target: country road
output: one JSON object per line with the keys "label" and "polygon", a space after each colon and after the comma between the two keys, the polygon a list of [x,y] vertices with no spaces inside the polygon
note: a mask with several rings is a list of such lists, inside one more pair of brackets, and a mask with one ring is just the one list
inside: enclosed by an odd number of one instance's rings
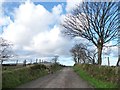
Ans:
{"label": "country road", "polygon": [[92,88],[87,82],[82,79],[74,72],[72,68],[68,67],[67,67],[65,68],[64,68],[61,70],[53,74],[48,75],[38,79],[25,84],[18,87],[16,88]]}

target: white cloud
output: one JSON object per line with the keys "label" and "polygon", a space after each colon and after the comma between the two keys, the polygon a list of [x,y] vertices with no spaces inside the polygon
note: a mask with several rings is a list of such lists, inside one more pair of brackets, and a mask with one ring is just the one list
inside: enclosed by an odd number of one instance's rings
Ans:
{"label": "white cloud", "polygon": [[[69,49],[67,47],[68,43],[71,43],[69,42],[62,37],[61,36],[60,28],[56,26],[54,26],[54,28],[49,31],[45,32],[39,34],[33,38],[33,44],[32,44],[34,48],[36,51],[36,52],[40,52],[40,54],[62,54],[61,51],[62,53],[62,48],[64,52],[64,48],[65,48]],[[41,45],[43,46],[40,46]]]}
{"label": "white cloud", "polygon": [[2,0],[0,3],[0,28],[2,26],[9,25],[7,24],[11,23],[10,17],[9,16],[5,16],[3,10],[3,6],[2,8],[4,1],[5,0]]}
{"label": "white cloud", "polygon": [[[48,30],[49,27],[48,26],[50,25],[50,21],[52,24],[52,14],[47,11],[43,6],[39,5],[35,6],[33,3],[27,2],[26,3],[21,5],[18,9],[15,10],[15,18],[14,22],[9,25],[4,31],[4,37],[12,41],[16,44],[23,44],[21,45],[25,44],[23,45],[27,44],[26,45],[30,43],[32,38],[33,38],[33,36],[45,30]],[[28,40],[29,37],[29,42]]]}
{"label": "white cloud", "polygon": [[114,45],[118,42],[112,41],[109,42],[104,45],[108,47],[104,47],[103,50],[103,54],[108,55],[115,57],[118,56],[118,46],[112,46]]}
{"label": "white cloud", "polygon": [[11,22],[10,17],[1,15],[0,18],[0,27],[3,26],[5,26],[11,23],[12,21]]}
{"label": "white cloud", "polygon": [[62,9],[62,5],[58,4],[60,5],[54,6],[52,10],[53,14],[58,15],[60,15],[61,14],[63,10]]}
{"label": "white cloud", "polygon": [[76,9],[76,5],[80,5],[78,4],[80,3],[84,0],[67,0],[66,10],[67,12],[71,12],[75,7]]}
{"label": "white cloud", "polygon": [[[59,27],[56,22],[60,20],[62,15],[62,5],[60,5],[53,7],[52,12],[50,12],[43,7],[43,6],[39,4],[40,5],[35,5],[34,3],[30,2],[26,1],[28,2],[23,3],[18,7],[20,8],[16,8],[14,12],[14,22],[10,22],[8,26],[5,29],[4,27],[4,31],[2,35],[5,39],[9,40],[14,43],[14,48],[17,52],[18,51],[23,54],[27,55],[27,54],[31,54],[31,55],[35,54],[39,56],[52,56],[56,54],[61,55],[67,55],[69,54],[69,50],[71,46],[70,41],[61,36],[61,31]],[[20,52],[22,51],[26,53],[24,53]],[[27,52],[28,50],[28,53]]]}

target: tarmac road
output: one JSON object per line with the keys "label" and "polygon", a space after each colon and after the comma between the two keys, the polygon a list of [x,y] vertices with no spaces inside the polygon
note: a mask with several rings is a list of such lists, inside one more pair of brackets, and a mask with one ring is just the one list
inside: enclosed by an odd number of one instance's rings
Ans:
{"label": "tarmac road", "polygon": [[65,68],[64,68],[61,70],[55,73],[42,77],[38,79],[22,85],[16,88],[92,88],[87,82],[82,79],[74,72],[72,68],[68,67],[67,67]]}

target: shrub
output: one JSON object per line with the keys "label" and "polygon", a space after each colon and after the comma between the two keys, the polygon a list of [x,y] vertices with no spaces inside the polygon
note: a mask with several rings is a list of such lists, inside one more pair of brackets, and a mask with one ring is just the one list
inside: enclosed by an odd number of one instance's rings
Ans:
{"label": "shrub", "polygon": [[[113,73],[116,71],[114,71],[116,67],[112,68],[114,67],[101,66],[93,65],[82,64],[80,65],[78,64],[73,67],[73,68],[76,73],[79,73],[77,74],[81,76],[80,77],[86,80],[90,84],[97,89],[100,88],[106,89],[107,88],[112,88],[116,90],[117,90],[118,87],[118,90],[119,90],[120,86],[120,77],[119,73],[117,74]],[[119,69],[120,71],[120,68]]]}
{"label": "shrub", "polygon": [[12,70],[13,71],[8,71],[2,72],[2,82],[3,80],[2,84],[2,88],[13,88],[21,84],[25,83],[34,79],[36,79],[42,76],[47,74],[46,67],[47,66],[41,65],[33,65],[35,66],[25,67],[21,68]]}
{"label": "shrub", "polygon": [[[115,67],[111,66],[113,67],[107,66],[102,66],[87,64],[78,64],[77,66],[88,73],[90,76],[102,81],[103,81],[107,82],[105,81],[117,84],[119,87],[120,85],[120,74],[119,76],[120,71],[120,67],[117,67],[113,66]],[[117,69],[117,74],[116,72]]]}

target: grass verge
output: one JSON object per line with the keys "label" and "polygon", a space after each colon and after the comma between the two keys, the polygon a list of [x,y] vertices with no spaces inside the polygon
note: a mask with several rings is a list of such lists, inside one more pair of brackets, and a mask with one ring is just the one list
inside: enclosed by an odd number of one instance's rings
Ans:
{"label": "grass verge", "polygon": [[[4,89],[9,88],[14,88],[20,85],[36,79],[46,75],[48,74],[48,67],[44,65],[40,64],[35,64],[37,65],[33,65],[20,68],[13,69],[7,70],[5,72],[5,69],[2,73],[2,82],[3,80],[2,84],[2,88]],[[61,69],[63,67],[58,64],[53,64],[52,66],[51,64],[50,70],[52,70],[53,72],[57,72],[56,71]]]}
{"label": "grass verge", "polygon": [[109,82],[104,82],[95,78],[90,76],[88,73],[83,70],[78,66],[77,65],[73,67],[74,71],[82,78],[87,81],[88,81],[89,84],[96,88],[117,88],[117,85]]}
{"label": "grass verge", "polygon": [[11,71],[2,72],[2,88],[14,88],[20,85],[30,81],[38,78],[43,76],[47,74],[46,67],[43,65],[36,65],[29,67],[25,67],[17,69],[15,69]]}

